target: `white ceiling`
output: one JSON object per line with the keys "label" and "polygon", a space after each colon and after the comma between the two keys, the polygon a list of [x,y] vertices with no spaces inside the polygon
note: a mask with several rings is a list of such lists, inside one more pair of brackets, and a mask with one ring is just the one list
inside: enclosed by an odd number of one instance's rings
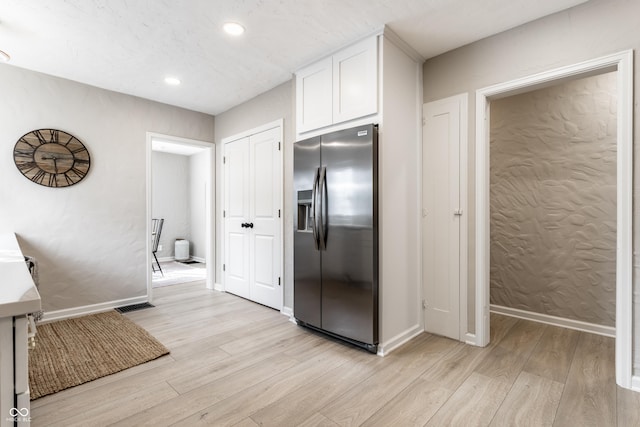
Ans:
{"label": "white ceiling", "polygon": [[[426,59],[488,36],[587,1],[583,0],[45,0],[1,0],[0,5],[0,48],[11,55],[11,65],[62,77],[100,87],[211,114],[218,114],[290,79],[296,69],[376,30],[386,24]],[[242,37],[234,38],[223,33],[221,27],[226,20],[238,21],[248,29]],[[166,86],[162,80],[169,75],[183,80],[180,86]]]}

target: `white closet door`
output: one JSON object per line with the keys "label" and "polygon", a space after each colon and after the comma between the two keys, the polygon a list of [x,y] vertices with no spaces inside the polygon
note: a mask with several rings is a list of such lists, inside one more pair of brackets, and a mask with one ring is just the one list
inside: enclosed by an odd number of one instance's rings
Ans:
{"label": "white closet door", "polygon": [[424,104],[423,161],[423,260],[424,316],[425,331],[460,340],[460,238],[461,216],[467,213],[460,210],[460,102],[456,97]]}
{"label": "white closet door", "polygon": [[281,143],[280,139],[281,129],[277,127],[240,139],[225,144],[225,291],[232,293],[276,309],[282,309],[281,248],[281,188],[282,184]]}
{"label": "white closet door", "polygon": [[280,309],[282,305],[282,295],[280,279],[280,218],[279,220],[281,169],[280,162],[279,143],[280,131],[278,127],[250,137],[251,179],[250,192],[250,214],[251,220],[254,225],[251,231],[251,250],[253,257],[253,278],[251,286],[251,299],[262,304],[275,308]]}
{"label": "white closet door", "polygon": [[250,283],[251,277],[250,264],[250,229],[241,225],[248,222],[250,214],[249,201],[249,173],[250,169],[249,148],[249,138],[243,138],[225,144],[224,156],[225,188],[224,218],[225,222],[225,290],[229,292],[245,298],[250,298]]}

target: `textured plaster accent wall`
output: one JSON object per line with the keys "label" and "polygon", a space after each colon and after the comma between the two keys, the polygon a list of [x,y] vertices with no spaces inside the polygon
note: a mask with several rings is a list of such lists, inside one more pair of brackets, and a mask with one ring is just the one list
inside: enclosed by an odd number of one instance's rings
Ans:
{"label": "textured plaster accent wall", "polygon": [[[147,262],[146,149],[146,132],[152,132],[211,142],[214,136],[214,116],[194,112],[6,65],[0,65],[0,183],[0,231],[17,233],[23,253],[35,256],[40,263],[40,289],[44,311],[61,310],[146,295],[146,282],[150,266]],[[37,185],[24,178],[15,167],[12,158],[13,145],[18,138],[30,130],[48,127],[58,128],[74,134],[88,147],[92,161],[91,168],[85,179],[72,187],[53,189]]]}
{"label": "textured plaster accent wall", "polygon": [[582,79],[491,102],[490,180],[491,248],[491,303],[514,308],[608,326],[615,326],[616,267],[616,72]]}

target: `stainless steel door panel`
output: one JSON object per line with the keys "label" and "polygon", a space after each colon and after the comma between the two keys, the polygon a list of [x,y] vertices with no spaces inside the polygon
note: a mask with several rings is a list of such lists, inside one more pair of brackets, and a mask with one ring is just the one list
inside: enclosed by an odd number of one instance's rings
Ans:
{"label": "stainless steel door panel", "polygon": [[316,248],[317,242],[315,238],[313,211],[315,207],[314,195],[314,187],[317,193],[317,182],[320,163],[320,137],[294,143],[294,207],[294,222],[295,226],[294,235],[294,316],[299,320],[316,327],[321,327],[321,260],[320,253]]}
{"label": "stainless steel door panel", "polygon": [[326,246],[322,254],[322,329],[365,343],[378,343],[377,247],[376,200],[377,185],[376,174],[377,139],[372,124],[322,136],[322,167],[326,167],[326,176],[320,194],[325,196],[321,203],[324,225]]}

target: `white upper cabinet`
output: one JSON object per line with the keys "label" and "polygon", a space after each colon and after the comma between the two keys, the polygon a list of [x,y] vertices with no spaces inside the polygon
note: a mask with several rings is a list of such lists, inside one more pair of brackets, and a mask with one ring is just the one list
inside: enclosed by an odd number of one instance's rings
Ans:
{"label": "white upper cabinet", "polygon": [[297,127],[298,133],[327,126],[332,124],[332,97],[333,65],[332,58],[330,57],[313,64],[296,74],[296,87]]}
{"label": "white upper cabinet", "polygon": [[378,72],[377,61],[377,37],[371,37],[338,53],[333,56],[333,74],[334,78],[333,91],[333,124],[372,114],[377,113],[377,76]]}
{"label": "white upper cabinet", "polygon": [[296,74],[296,100],[297,130],[298,134],[376,113],[378,109],[378,55],[377,36],[372,36],[337,53],[300,70]]}

